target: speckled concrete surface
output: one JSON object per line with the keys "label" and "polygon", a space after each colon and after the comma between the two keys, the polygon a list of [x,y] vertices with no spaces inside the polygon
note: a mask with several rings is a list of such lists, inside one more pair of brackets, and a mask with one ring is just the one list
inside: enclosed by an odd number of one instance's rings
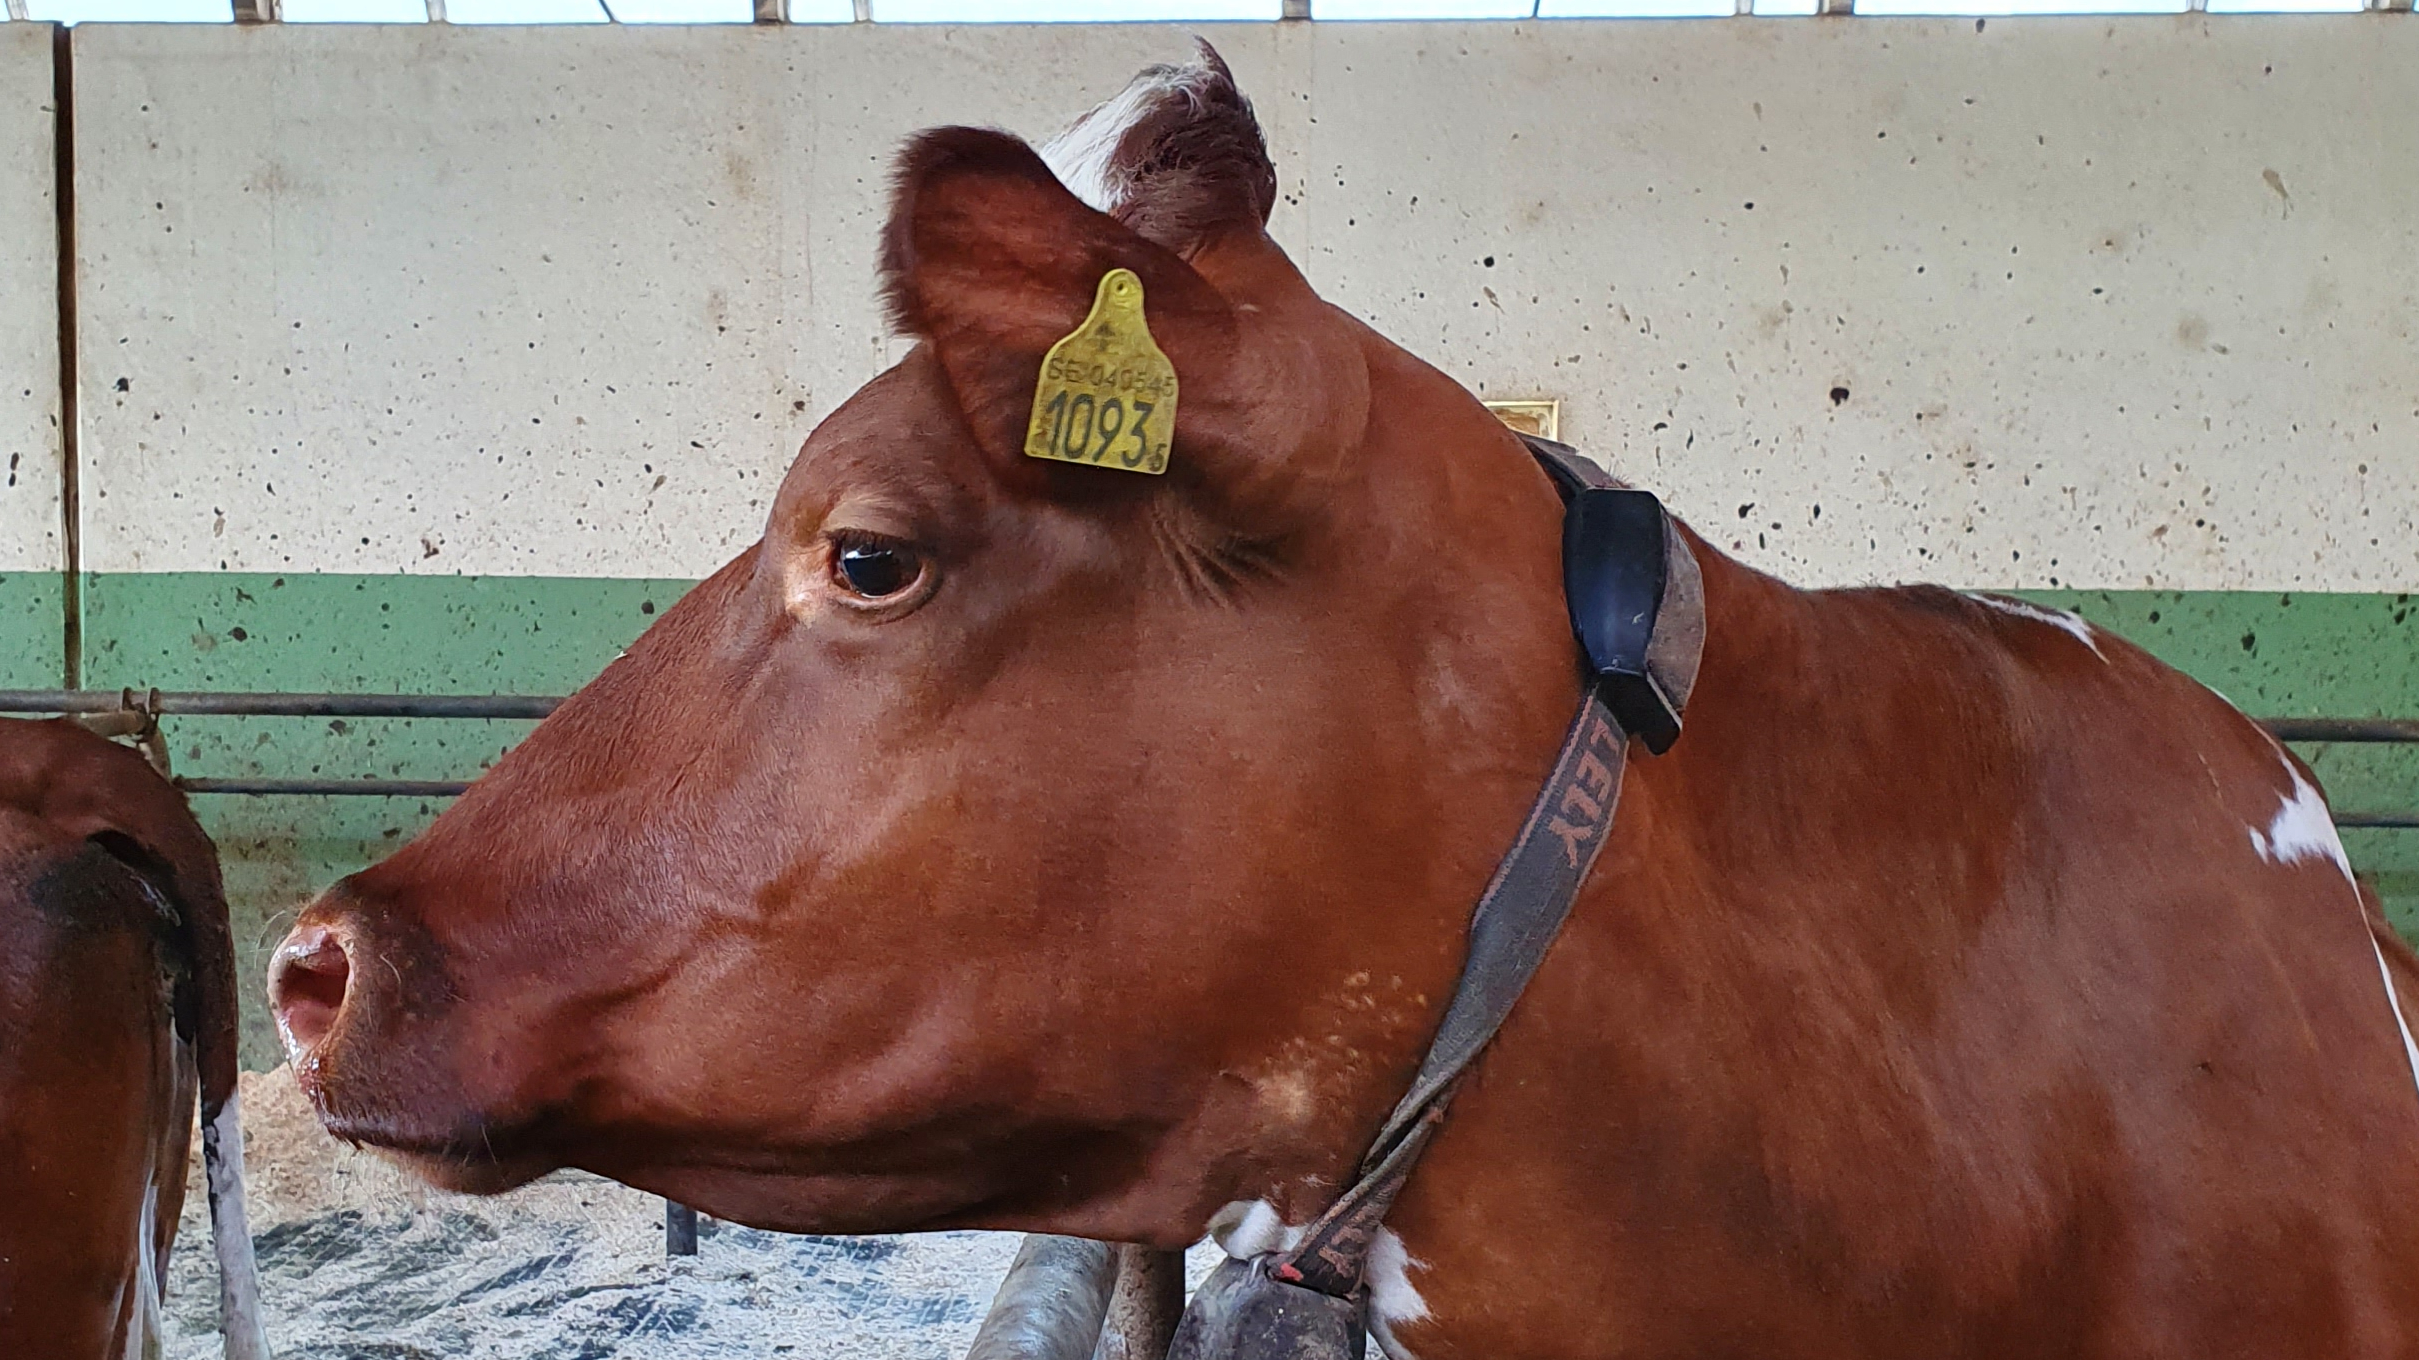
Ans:
{"label": "speckled concrete surface", "polygon": [[[53,195],[56,162],[51,31],[48,25],[0,25],[0,572],[59,571],[63,565],[60,492],[56,201]],[[21,634],[5,611],[0,613],[0,667],[8,664],[7,650]]]}

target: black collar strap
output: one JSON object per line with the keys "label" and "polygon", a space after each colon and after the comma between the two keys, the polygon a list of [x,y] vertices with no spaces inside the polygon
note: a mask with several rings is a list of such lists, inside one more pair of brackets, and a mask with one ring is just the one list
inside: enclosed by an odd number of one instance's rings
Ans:
{"label": "black collar strap", "polygon": [[1473,910],[1464,971],[1420,1072],[1363,1157],[1356,1180],[1290,1250],[1220,1265],[1186,1309],[1168,1360],[1340,1360],[1361,1354],[1364,1280],[1368,1256],[1383,1218],[1444,1114],[1456,1083],[1504,1023],[1555,937],[1608,836],[1625,768],[1629,736],[1659,755],[1679,737],[1681,712],[1694,682],[1705,629],[1699,566],[1653,494],[1621,487],[1567,446],[1523,435],[1565,500],[1564,557],[1566,599],[1589,683],[1549,778],[1511,848]]}

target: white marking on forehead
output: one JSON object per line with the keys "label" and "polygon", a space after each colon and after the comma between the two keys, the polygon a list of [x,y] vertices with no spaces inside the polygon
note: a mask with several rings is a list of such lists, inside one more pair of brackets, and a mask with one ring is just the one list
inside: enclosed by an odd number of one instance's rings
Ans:
{"label": "white marking on forehead", "polygon": [[1980,603],[2009,615],[2047,624],[2065,631],[2091,649],[2094,655],[2107,660],[2098,645],[2091,625],[2071,612],[2040,606],[2022,600],[1990,594],[1969,593],[1969,597]]}
{"label": "white marking on forehead", "polygon": [[[2331,862],[2350,884],[2354,875],[2323,796],[2302,774],[2298,766],[2286,765],[2293,792],[2280,796],[2280,806],[2267,829],[2249,828],[2250,840],[2257,854],[2271,863],[2288,864],[2322,858]],[[2419,1089],[2419,1046],[2408,1023],[2380,944],[2376,940],[2355,885],[2354,906],[2369,941],[2415,1086]]]}
{"label": "white marking on forehead", "polygon": [[2291,793],[2280,797],[2280,805],[2267,828],[2250,827],[2249,836],[2254,849],[2264,859],[2274,863],[2291,863],[2322,857],[2332,862],[2349,880],[2353,873],[2323,797],[2293,766],[2286,767],[2293,786]]}
{"label": "white marking on forehead", "polygon": [[1273,1206],[1264,1200],[1230,1202],[1214,1215],[1208,1225],[1208,1234],[1228,1256],[1238,1260],[1247,1260],[1270,1252],[1290,1250],[1300,1242],[1306,1227],[1285,1225]]}
{"label": "white marking on forehead", "polygon": [[1115,212],[1131,186],[1113,180],[1108,171],[1124,135],[1165,95],[1182,87],[1199,68],[1156,65],[1141,72],[1115,97],[1091,110],[1041,148],[1039,153],[1064,185],[1090,206],[1101,212]]}
{"label": "white marking on forehead", "polygon": [[1413,1353],[1394,1336],[1395,1328],[1429,1318],[1430,1308],[1409,1277],[1410,1271],[1426,1269],[1425,1263],[1411,1256],[1399,1235],[1390,1228],[1381,1228],[1373,1241],[1367,1265],[1370,1332],[1391,1360],[1417,1360]]}

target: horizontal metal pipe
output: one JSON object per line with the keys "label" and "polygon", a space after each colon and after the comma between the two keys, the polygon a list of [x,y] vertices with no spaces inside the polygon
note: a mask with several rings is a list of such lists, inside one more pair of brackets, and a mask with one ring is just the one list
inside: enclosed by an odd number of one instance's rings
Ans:
{"label": "horizontal metal pipe", "polygon": [[[152,710],[164,716],[303,716],[492,719],[539,719],[564,702],[561,696],[489,695],[412,695],[256,692],[159,692]],[[2272,718],[2259,721],[2281,740],[2303,742],[2419,743],[2419,719],[2349,718]],[[100,713],[140,705],[155,692],[143,690],[0,690],[0,713]]]}
{"label": "horizontal metal pipe", "polygon": [[[531,720],[545,717],[564,701],[560,696],[338,694],[334,693],[47,690],[0,690],[0,713],[106,714],[141,708],[162,716],[273,716]],[[353,779],[203,778],[179,778],[185,792],[199,794],[454,797],[468,789],[467,781]],[[2278,718],[2259,720],[2278,739],[2289,742],[2419,744],[2419,719],[2343,718]],[[2419,829],[2419,810],[2337,812],[2336,825],[2348,829]]]}
{"label": "horizontal metal pipe", "polygon": [[410,695],[243,692],[156,692],[156,704],[150,703],[153,691],[0,690],[0,713],[100,713],[149,704],[151,711],[163,716],[261,716],[522,719],[542,719],[563,701],[559,696],[486,695]]}
{"label": "horizontal metal pipe", "polygon": [[337,795],[415,797],[457,797],[468,789],[469,782],[434,780],[223,778],[179,776],[174,781],[183,792],[194,794],[290,795]]}
{"label": "horizontal metal pipe", "polygon": [[2339,812],[2334,814],[2335,826],[2345,829],[2419,829],[2419,809],[2408,810]]}
{"label": "horizontal metal pipe", "polygon": [[[403,797],[456,797],[471,787],[467,781],[447,781],[177,777],[176,784],[188,794],[387,796]],[[2343,829],[2419,829],[2419,810],[2336,812],[2334,822]]]}
{"label": "horizontal metal pipe", "polygon": [[2274,718],[2260,721],[2279,740],[2291,742],[2399,743],[2419,743],[2419,719]]}

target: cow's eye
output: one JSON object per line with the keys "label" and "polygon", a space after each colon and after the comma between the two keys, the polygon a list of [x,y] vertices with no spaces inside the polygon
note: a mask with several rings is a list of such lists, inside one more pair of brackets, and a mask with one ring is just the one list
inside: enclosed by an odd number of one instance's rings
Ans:
{"label": "cow's eye", "polygon": [[911,550],[896,544],[873,541],[837,543],[834,558],[835,577],[844,589],[865,600],[878,601],[894,596],[914,585],[921,573],[921,563]]}

